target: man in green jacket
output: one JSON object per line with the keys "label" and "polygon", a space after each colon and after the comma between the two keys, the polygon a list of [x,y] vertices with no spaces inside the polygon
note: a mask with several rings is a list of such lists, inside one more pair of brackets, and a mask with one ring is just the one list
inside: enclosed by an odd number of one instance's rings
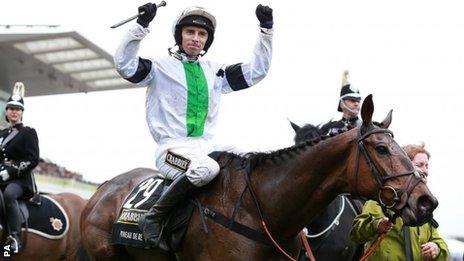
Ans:
{"label": "man in green jacket", "polygon": [[[387,233],[375,252],[370,256],[369,260],[408,260],[405,253],[405,240],[403,230],[403,221],[399,216],[394,224],[390,221],[383,212],[379,204],[374,201],[367,201],[363,208],[363,212],[354,219],[351,235],[352,240],[358,243],[365,243],[365,250],[369,248],[376,240],[381,233]],[[448,246],[440,236],[436,228],[429,223],[416,227],[409,227],[410,238],[411,246],[412,260],[447,260],[449,255]],[[409,145],[403,148],[418,170],[424,177],[428,177],[428,161],[430,157],[429,152],[424,149],[424,144],[420,145]]]}

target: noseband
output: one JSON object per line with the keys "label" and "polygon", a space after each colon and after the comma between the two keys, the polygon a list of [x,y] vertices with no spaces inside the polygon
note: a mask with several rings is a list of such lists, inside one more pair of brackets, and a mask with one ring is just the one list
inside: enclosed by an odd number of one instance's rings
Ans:
{"label": "noseband", "polygon": [[[364,143],[365,139],[371,135],[377,133],[384,133],[389,134],[393,137],[393,132],[387,129],[379,128],[369,130],[362,134],[361,131],[362,126],[358,128],[357,138],[358,148],[356,158],[356,166],[355,179],[356,193],[359,195],[357,186],[358,182],[358,178],[360,155],[359,157],[361,151],[364,156],[377,183],[378,191],[378,201],[383,209],[391,209],[396,206],[398,211],[405,207],[411,192],[420,182],[425,182],[424,178],[422,178],[412,164],[410,170],[406,171],[405,173],[391,174],[383,172],[380,169],[375,163],[372,158]],[[396,189],[392,186],[384,185],[388,180],[404,176],[410,176],[407,181],[400,189]],[[388,190],[393,192],[393,204],[388,205],[383,201],[381,196],[383,192]]]}

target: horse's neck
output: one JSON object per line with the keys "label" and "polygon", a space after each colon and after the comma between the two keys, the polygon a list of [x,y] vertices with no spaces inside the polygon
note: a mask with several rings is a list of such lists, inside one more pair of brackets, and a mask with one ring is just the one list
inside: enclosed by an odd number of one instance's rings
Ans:
{"label": "horse's neck", "polygon": [[253,184],[256,188],[259,200],[262,204],[263,211],[271,227],[284,236],[292,235],[306,225],[339,194],[345,191],[348,182],[346,178],[346,168],[350,147],[348,141],[352,134],[346,133],[326,140],[297,154],[292,154],[291,158],[278,165],[271,163],[264,167],[260,174],[259,178],[254,180]]}

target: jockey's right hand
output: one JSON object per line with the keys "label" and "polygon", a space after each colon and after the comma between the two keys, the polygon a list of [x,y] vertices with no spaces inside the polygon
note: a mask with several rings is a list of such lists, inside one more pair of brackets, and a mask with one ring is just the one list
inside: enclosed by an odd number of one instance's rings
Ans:
{"label": "jockey's right hand", "polygon": [[273,27],[273,9],[268,6],[264,6],[260,4],[256,7],[256,16],[260,23],[260,27],[266,28],[269,29]]}
{"label": "jockey's right hand", "polygon": [[155,16],[157,11],[157,7],[156,4],[151,3],[147,3],[139,7],[138,8],[138,12],[140,13],[144,12],[144,14],[139,16],[136,22],[146,28],[148,27],[150,22],[154,19]]}
{"label": "jockey's right hand", "polygon": [[379,221],[377,227],[378,233],[383,234],[388,232],[392,229],[394,224],[386,217],[382,217]]}

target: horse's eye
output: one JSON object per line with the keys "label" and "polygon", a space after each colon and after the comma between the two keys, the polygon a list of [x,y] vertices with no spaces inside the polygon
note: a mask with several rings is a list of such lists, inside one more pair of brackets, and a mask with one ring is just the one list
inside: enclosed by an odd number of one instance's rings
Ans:
{"label": "horse's eye", "polygon": [[379,145],[375,148],[377,152],[377,153],[381,155],[385,155],[389,154],[389,151],[387,147],[383,145]]}

